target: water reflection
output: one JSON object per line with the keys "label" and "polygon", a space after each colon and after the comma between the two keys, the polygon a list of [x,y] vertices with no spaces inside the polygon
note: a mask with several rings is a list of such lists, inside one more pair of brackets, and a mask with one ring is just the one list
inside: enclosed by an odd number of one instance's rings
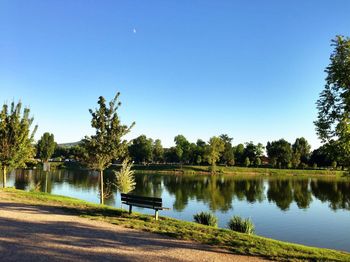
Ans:
{"label": "water reflection", "polygon": [[[294,201],[299,209],[308,209],[314,198],[318,199],[324,203],[328,203],[329,207],[333,210],[341,209],[350,210],[350,185],[349,180],[318,178],[264,178],[260,177],[244,178],[239,178],[231,176],[196,176],[141,174],[137,174],[135,179],[136,181],[136,187],[133,193],[139,195],[161,197],[165,190],[173,199],[173,209],[176,211],[183,211],[187,206],[190,200],[195,200],[203,203],[208,206],[210,210],[225,212],[233,208],[233,202],[235,199],[251,203],[261,202],[267,199],[270,203],[274,203],[280,210],[285,211],[289,209]],[[79,190],[98,195],[98,174],[95,172],[81,171],[59,170],[48,172],[36,170],[16,170],[10,175],[9,179],[16,188],[26,190],[33,190],[52,193],[54,188],[69,185],[71,189]],[[110,193],[105,201],[109,205],[115,205],[117,189],[114,183],[115,179],[113,173],[107,173],[105,178],[106,188]]]}

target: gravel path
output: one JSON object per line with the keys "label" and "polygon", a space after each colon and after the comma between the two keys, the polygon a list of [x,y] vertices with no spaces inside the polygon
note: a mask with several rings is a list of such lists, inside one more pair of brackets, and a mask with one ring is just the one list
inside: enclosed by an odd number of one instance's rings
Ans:
{"label": "gravel path", "polygon": [[1,261],[150,261],[154,262],[163,261],[262,261],[260,258],[234,255],[219,249],[187,241],[182,241],[155,234],[129,229],[103,222],[91,220],[67,214],[58,208],[42,206],[37,206],[0,200],[0,247]]}

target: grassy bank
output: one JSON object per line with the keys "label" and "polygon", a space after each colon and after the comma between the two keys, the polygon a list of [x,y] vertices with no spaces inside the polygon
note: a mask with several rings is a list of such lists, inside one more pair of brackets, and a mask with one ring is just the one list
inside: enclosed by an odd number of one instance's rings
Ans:
{"label": "grassy bank", "polygon": [[98,220],[102,220],[110,223],[124,226],[130,228],[162,234],[177,238],[195,241],[216,246],[227,249],[236,254],[259,256],[265,258],[283,261],[350,261],[350,254],[343,252],[333,250],[309,247],[274,240],[257,236],[252,236],[223,229],[200,225],[195,223],[181,221],[169,218],[161,217],[159,221],[154,221],[152,216],[137,214],[129,215],[126,211],[105,206],[101,206],[72,198],[35,192],[28,192],[12,189],[2,189],[0,192],[0,199],[10,200],[23,203],[28,203],[38,205],[56,206],[63,209],[72,214]]}
{"label": "grassy bank", "polygon": [[[344,171],[337,170],[315,169],[282,169],[266,168],[244,167],[233,167],[217,166],[216,172],[221,174],[242,175],[265,175],[269,176],[298,175],[311,176],[309,175],[320,176],[341,176],[346,175]],[[162,173],[171,173],[202,174],[210,174],[208,166],[198,166],[182,165],[184,166],[176,165],[135,165],[134,168],[137,172]]]}

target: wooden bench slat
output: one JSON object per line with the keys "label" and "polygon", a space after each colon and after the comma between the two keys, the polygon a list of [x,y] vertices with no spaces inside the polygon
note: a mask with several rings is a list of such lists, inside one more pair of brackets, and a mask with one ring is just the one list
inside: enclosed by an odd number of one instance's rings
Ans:
{"label": "wooden bench slat", "polygon": [[162,206],[162,203],[149,201],[143,201],[132,199],[132,200],[130,199],[128,200],[121,200],[128,203],[141,204],[151,206]]}
{"label": "wooden bench slat", "polygon": [[152,201],[162,202],[162,198],[151,197],[139,196],[128,194],[126,194],[122,193],[121,196],[122,198],[135,199],[147,200]]}

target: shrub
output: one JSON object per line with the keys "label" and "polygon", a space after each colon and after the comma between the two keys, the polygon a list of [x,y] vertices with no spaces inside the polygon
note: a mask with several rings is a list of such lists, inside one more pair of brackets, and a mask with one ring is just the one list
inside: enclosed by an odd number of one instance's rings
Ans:
{"label": "shrub", "polygon": [[194,215],[194,221],[201,224],[206,225],[217,227],[217,223],[218,221],[217,217],[213,214],[209,212],[201,212]]}
{"label": "shrub", "polygon": [[122,162],[122,166],[119,172],[115,172],[116,176],[116,185],[118,190],[122,193],[128,193],[133,190],[134,190],[136,184],[134,176],[134,172],[135,171],[131,170],[132,164],[128,159],[126,159]]}
{"label": "shrub", "polygon": [[229,228],[234,231],[240,232],[248,234],[254,234],[255,230],[255,227],[252,221],[248,218],[249,219],[244,219],[238,216],[233,216],[230,220],[228,224]]}

